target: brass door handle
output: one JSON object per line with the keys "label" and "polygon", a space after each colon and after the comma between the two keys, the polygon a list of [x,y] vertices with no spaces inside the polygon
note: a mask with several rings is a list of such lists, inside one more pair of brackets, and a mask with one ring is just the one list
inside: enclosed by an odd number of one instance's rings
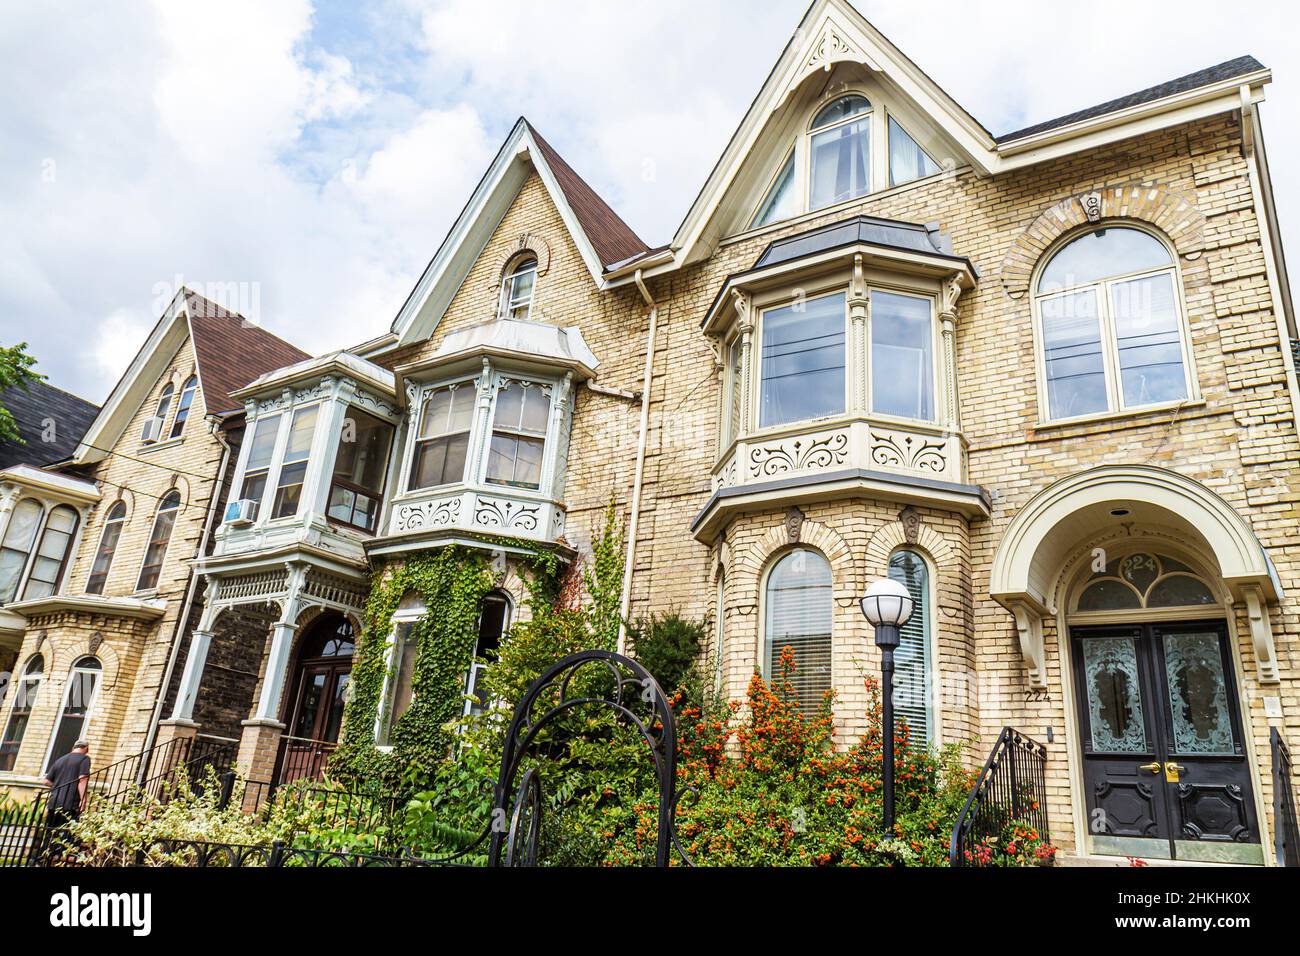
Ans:
{"label": "brass door handle", "polygon": [[1166,782],[1176,783],[1180,782],[1182,773],[1186,772],[1187,768],[1175,762],[1171,761],[1164,765],[1165,776]]}
{"label": "brass door handle", "polygon": [[1153,762],[1139,766],[1138,769],[1150,772],[1156,774],[1160,772],[1162,765],[1158,762]]}

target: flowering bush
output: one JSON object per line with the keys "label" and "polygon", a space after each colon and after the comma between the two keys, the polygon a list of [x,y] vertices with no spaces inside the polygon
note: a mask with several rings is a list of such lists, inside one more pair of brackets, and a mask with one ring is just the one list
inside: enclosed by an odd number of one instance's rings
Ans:
{"label": "flowering bush", "polygon": [[1016,820],[1007,824],[997,836],[987,836],[966,851],[967,862],[976,865],[1010,867],[1049,865],[1054,861],[1057,848],[1045,839],[1036,828],[1023,821]]}

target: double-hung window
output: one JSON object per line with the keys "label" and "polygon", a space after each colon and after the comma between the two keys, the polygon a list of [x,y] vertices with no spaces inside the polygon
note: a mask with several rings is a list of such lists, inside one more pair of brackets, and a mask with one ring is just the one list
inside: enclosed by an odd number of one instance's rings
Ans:
{"label": "double-hung window", "polygon": [[497,388],[486,478],[486,482],[536,490],[540,488],[546,436],[551,406],[551,386],[539,383],[503,378]]}
{"label": "double-hung window", "polygon": [[501,313],[504,318],[526,320],[530,316],[538,266],[537,260],[530,256],[519,261],[504,279],[501,296]]}
{"label": "double-hung window", "polygon": [[464,478],[475,405],[476,391],[474,384],[467,381],[437,388],[426,396],[421,413],[420,428],[416,441],[409,489],[414,490],[461,482]]}
{"label": "double-hung window", "polygon": [[28,498],[19,501],[12,511],[3,539],[0,543],[0,604],[5,604],[15,599],[44,514],[44,508],[37,500]]}
{"label": "double-hung window", "polygon": [[870,329],[872,410],[877,413],[925,421],[933,420],[934,415],[933,298],[873,289],[870,293]]}
{"label": "double-hung window", "polygon": [[255,420],[254,431],[245,467],[239,498],[257,502],[259,509],[264,499],[270,466],[272,462],[281,419],[279,413]]}
{"label": "double-hung window", "polygon": [[759,427],[766,427],[842,414],[845,409],[845,354],[846,294],[841,292],[801,301],[789,306],[769,309],[763,313],[761,332],[761,387]]}
{"label": "double-hung window", "polygon": [[197,376],[191,376],[184,384],[180,395],[174,420],[169,433],[169,438],[177,438],[182,434],[196,391],[198,383]]}
{"label": "double-hung window", "polygon": [[127,515],[126,504],[119,500],[112,506],[107,515],[86,587],[87,594],[102,594]]}
{"label": "double-hung window", "polygon": [[809,209],[816,209],[865,195],[871,190],[871,103],[864,97],[853,93],[837,99],[818,112],[810,127],[810,184]]}
{"label": "double-hung window", "polygon": [[0,742],[0,771],[12,771],[36,702],[39,690],[44,677],[45,663],[42,655],[38,654],[29,660],[17,682],[12,709]]}
{"label": "double-hung window", "polygon": [[72,542],[79,523],[78,513],[71,506],[61,505],[51,510],[46,520],[23,590],[22,596],[24,600],[48,597],[56,592],[67,564]]}
{"label": "double-hung window", "polygon": [[329,519],[368,531],[374,530],[381,501],[385,474],[394,428],[389,423],[359,410],[349,409],[341,431],[336,454],[328,506]]}
{"label": "double-hung window", "polygon": [[56,759],[70,752],[76,741],[84,736],[102,674],[102,665],[96,657],[83,657],[74,663],[65,688],[62,705],[46,759],[46,768]]}
{"label": "double-hung window", "polygon": [[272,518],[290,517],[298,513],[319,410],[318,404],[295,410],[281,463]]}
{"label": "double-hung window", "polygon": [[137,584],[136,591],[150,590],[157,587],[164,558],[174,526],[181,499],[179,492],[173,489],[161,499],[154,520]]}
{"label": "double-hung window", "polygon": [[1045,414],[1050,421],[1179,402],[1192,395],[1188,337],[1178,289],[1176,263],[1166,245],[1145,230],[1102,225],[1068,242],[1048,260],[1037,281],[1035,300],[1040,324]]}
{"label": "double-hung window", "polygon": [[376,721],[375,734],[377,746],[387,747],[392,745],[394,726],[410,707],[413,697],[414,674],[419,654],[419,622],[428,609],[416,593],[412,592],[402,599],[392,618],[393,626],[388,651],[388,665],[381,695],[381,704]]}

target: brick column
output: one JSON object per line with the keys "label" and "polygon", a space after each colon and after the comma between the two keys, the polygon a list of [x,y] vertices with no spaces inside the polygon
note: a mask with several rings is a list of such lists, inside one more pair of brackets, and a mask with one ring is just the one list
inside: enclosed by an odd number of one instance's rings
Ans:
{"label": "brick column", "polygon": [[151,791],[162,782],[161,778],[187,759],[193,744],[199,725],[189,720],[168,719],[159,722],[154,745],[148,757],[149,765],[143,779],[148,782]]}
{"label": "brick column", "polygon": [[275,720],[255,718],[241,722],[242,730],[236,765],[237,772],[247,783],[244,801],[245,809],[254,810],[263,805],[270,794],[280,743],[285,725]]}

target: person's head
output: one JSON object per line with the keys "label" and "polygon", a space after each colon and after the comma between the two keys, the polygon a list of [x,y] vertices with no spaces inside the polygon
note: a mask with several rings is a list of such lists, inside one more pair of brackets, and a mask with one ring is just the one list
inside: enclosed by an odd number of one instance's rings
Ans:
{"label": "person's head", "polygon": [[84,754],[88,752],[90,745],[88,739],[82,738],[76,741],[73,746],[73,752],[78,751]]}

